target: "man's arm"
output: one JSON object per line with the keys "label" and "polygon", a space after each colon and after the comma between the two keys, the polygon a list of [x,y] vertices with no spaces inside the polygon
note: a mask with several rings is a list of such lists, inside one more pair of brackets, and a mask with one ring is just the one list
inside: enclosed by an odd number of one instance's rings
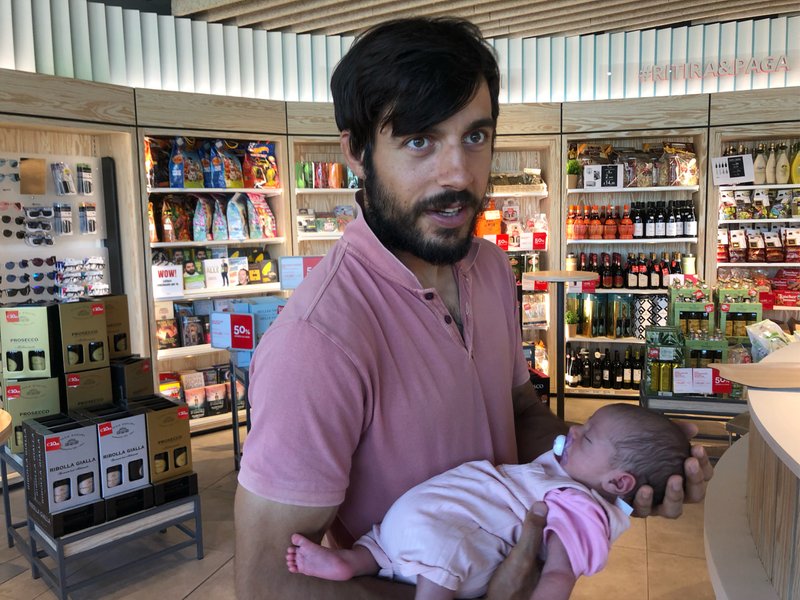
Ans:
{"label": "man's arm", "polygon": [[512,394],[515,418],[515,431],[518,449],[518,459],[520,463],[530,462],[543,453],[552,448],[555,437],[560,434],[566,434],[568,429],[565,423],[550,411],[547,406],[538,400],[535,390],[531,382],[527,381],[522,385],[513,389]]}
{"label": "man's arm", "polygon": [[237,490],[235,504],[236,555],[235,562],[235,577],[236,597],[242,600],[274,599],[287,600],[307,600],[311,598],[331,600],[384,599],[391,600],[413,599],[415,587],[369,577],[361,577],[348,582],[331,582],[303,575],[289,573],[286,564],[285,557],[291,534],[298,532],[319,543],[324,533],[333,521],[338,507],[306,507],[283,504],[267,500],[249,491],[240,485]]}

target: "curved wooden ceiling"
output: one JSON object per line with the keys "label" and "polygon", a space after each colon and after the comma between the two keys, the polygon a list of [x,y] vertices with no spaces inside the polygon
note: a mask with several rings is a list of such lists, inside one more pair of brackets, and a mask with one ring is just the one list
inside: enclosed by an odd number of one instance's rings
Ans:
{"label": "curved wooden ceiling", "polygon": [[486,37],[533,37],[637,30],[684,24],[697,24],[800,14],[799,1],[767,0],[672,0],[668,2],[645,2],[641,0],[532,0],[486,0],[479,4],[457,0],[440,1],[434,0],[360,0],[349,2],[333,0],[312,0],[299,2],[290,0],[171,0],[173,16],[273,31],[335,35],[353,35],[374,24],[390,19],[411,16],[460,16],[478,24]]}

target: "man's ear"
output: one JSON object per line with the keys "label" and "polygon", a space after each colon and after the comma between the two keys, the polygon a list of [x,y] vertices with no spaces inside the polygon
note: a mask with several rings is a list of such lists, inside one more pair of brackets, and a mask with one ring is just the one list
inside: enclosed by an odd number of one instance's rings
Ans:
{"label": "man's ear", "polygon": [[613,495],[623,497],[632,491],[636,484],[636,479],[631,473],[623,471],[610,471],[603,480],[603,490]]}
{"label": "man's ear", "polygon": [[349,130],[345,130],[340,133],[340,147],[347,163],[350,168],[356,176],[363,180],[365,178],[365,174],[363,158],[363,152],[359,157],[353,154],[350,144],[351,135]]}

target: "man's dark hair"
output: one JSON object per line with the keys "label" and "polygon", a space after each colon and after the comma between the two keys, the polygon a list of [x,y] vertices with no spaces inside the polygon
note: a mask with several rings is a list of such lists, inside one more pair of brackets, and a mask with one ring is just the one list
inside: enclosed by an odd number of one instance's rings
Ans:
{"label": "man's dark hair", "polygon": [[615,453],[611,461],[613,466],[631,473],[637,479],[634,488],[623,500],[631,501],[642,484],[653,488],[653,506],[663,503],[668,478],[675,474],[684,475],[684,462],[690,455],[691,449],[689,441],[682,429],[668,418],[639,406],[623,404],[615,404],[608,407],[621,428],[614,437]]}
{"label": "man's dark hair", "polygon": [[370,154],[376,132],[390,124],[395,135],[405,135],[422,132],[452,116],[468,104],[483,81],[487,83],[491,98],[493,119],[496,124],[499,111],[498,100],[500,77],[493,49],[483,38],[478,27],[465,20],[450,18],[411,18],[391,21],[375,26],[359,36],[337,66],[331,80],[336,123],[340,131],[350,130],[350,150],[357,157]]}

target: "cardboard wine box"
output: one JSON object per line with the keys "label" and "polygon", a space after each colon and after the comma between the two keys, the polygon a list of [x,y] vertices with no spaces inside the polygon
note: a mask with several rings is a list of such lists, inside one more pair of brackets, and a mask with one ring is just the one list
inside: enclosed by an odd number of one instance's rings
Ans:
{"label": "cardboard wine box", "polygon": [[59,384],[57,378],[48,378],[46,379],[12,380],[4,381],[4,390],[5,394],[4,407],[11,416],[13,427],[13,433],[9,438],[7,443],[12,453],[23,453],[23,422],[28,419],[42,417],[58,413],[60,409]]}
{"label": "cardboard wine box", "polygon": [[128,492],[138,488],[150,485],[145,414],[135,414],[115,406],[109,408],[80,410],[70,414],[95,424],[99,449],[101,493],[104,499]]}
{"label": "cardboard wine box", "polygon": [[100,497],[99,472],[99,459],[96,426],[63,414],[28,420],[23,423],[23,433],[25,440],[26,492],[30,517],[47,532],[56,537],[101,523],[105,520],[105,507]]}
{"label": "cardboard wine box", "polygon": [[100,298],[105,305],[108,340],[109,356],[110,359],[123,358],[133,355],[130,347],[131,341],[128,300],[126,295],[118,295],[116,296],[107,296]]}
{"label": "cardboard wine box", "polygon": [[122,407],[126,401],[154,395],[154,387],[151,358],[134,356],[122,359],[112,360],[110,366],[113,401]]}
{"label": "cardboard wine box", "polygon": [[53,306],[49,312],[49,322],[52,329],[60,333],[60,342],[57,347],[57,360],[53,367],[59,369],[58,374],[71,373],[108,367],[109,363],[109,355],[105,305],[103,301],[94,299],[85,301],[59,304]]}
{"label": "cardboard wine box", "polygon": [[7,306],[0,308],[0,348],[2,348],[2,370],[4,377],[8,379],[49,378],[58,373],[57,361],[55,357],[58,340],[56,335],[51,335],[51,330],[48,326],[48,313],[55,304],[34,306]]}
{"label": "cardboard wine box", "polygon": [[185,404],[172,401],[162,397],[154,397],[128,403],[128,410],[134,413],[144,413],[147,425],[147,434],[150,475],[151,482],[155,484],[172,478],[192,473],[192,461],[189,416],[189,410]]}
{"label": "cardboard wine box", "polygon": [[82,371],[75,373],[68,373],[59,377],[61,389],[62,405],[62,411],[66,412],[84,408],[112,405],[114,397],[112,391],[111,375],[110,368],[103,368],[90,371]]}

